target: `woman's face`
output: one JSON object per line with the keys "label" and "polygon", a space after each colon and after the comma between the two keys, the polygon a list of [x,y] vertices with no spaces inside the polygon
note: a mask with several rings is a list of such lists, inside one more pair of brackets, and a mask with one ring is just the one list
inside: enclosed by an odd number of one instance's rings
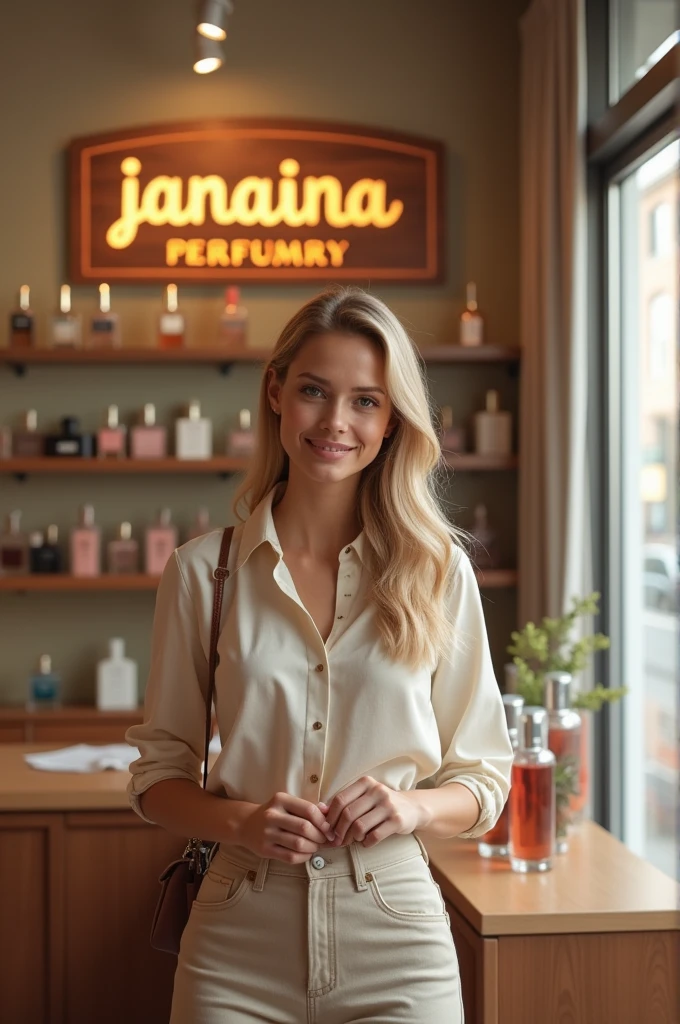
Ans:
{"label": "woman's face", "polygon": [[359,473],[377,457],[384,438],[390,435],[396,424],[386,386],[383,354],[378,345],[363,336],[333,332],[311,336],[301,347],[290,366],[284,384],[278,381],[273,370],[269,370],[268,393],[271,406],[280,416],[280,438],[291,464],[306,476],[318,481],[337,482]]}

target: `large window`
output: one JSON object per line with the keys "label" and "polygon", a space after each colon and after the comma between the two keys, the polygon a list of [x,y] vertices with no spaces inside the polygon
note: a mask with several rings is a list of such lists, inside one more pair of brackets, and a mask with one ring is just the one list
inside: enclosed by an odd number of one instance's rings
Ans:
{"label": "large window", "polygon": [[610,0],[610,102],[615,102],[659,60],[680,38],[680,34],[677,30],[677,8],[675,0]]}

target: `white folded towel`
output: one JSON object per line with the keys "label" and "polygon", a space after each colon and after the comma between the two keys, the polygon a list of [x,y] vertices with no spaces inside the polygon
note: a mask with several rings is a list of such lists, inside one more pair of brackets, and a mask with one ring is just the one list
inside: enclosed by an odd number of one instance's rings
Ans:
{"label": "white folded towel", "polygon": [[[109,769],[121,771],[127,771],[131,762],[140,756],[139,749],[122,742],[122,744],[99,745],[81,744],[55,750],[25,754],[25,761],[35,769],[56,772],[68,772],[91,773]],[[209,753],[220,753],[221,743],[217,733],[210,742]]]}

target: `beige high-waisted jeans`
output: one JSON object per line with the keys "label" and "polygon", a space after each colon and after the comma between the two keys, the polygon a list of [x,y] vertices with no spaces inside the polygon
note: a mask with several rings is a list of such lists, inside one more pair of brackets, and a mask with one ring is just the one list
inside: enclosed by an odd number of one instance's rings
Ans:
{"label": "beige high-waisted jeans", "polygon": [[441,892],[430,871],[426,850],[417,835],[393,835],[369,849],[356,842],[344,847],[321,846],[316,856],[299,866],[260,858],[241,846],[221,847],[213,857],[183,935],[176,974],[170,1024],[393,1024],[463,1024],[458,961]]}

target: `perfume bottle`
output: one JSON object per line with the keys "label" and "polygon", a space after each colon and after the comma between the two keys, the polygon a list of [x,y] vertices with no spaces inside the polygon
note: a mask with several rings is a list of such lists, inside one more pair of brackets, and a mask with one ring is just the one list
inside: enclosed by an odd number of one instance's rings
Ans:
{"label": "perfume bottle", "polygon": [[29,569],[29,540],[21,530],[21,510],[14,510],[8,514],[6,522],[6,529],[0,536],[0,576],[16,576],[26,574]]}
{"label": "perfume bottle", "polygon": [[242,409],[239,413],[239,429],[230,432],[227,436],[226,450],[228,455],[232,457],[248,458],[253,454],[255,443],[255,436],[251,428],[251,415],[249,409]]}
{"label": "perfume bottle", "polygon": [[109,573],[116,574],[134,574],[139,572],[138,552],[138,542],[132,538],[132,530],[130,522],[122,522],[119,527],[118,537],[107,544],[107,568]]}
{"label": "perfume bottle", "polygon": [[48,574],[56,574],[62,572],[62,557],[58,542],[58,527],[53,524],[48,526],[46,540],[42,532],[38,531],[31,533],[29,538],[30,550],[30,569],[31,573]]}
{"label": "perfume bottle", "polygon": [[151,402],[144,405],[140,423],[132,428],[130,438],[130,454],[132,458],[164,458],[167,454],[167,427],[157,425],[155,407]]}
{"label": "perfume bottle", "polygon": [[[478,852],[480,856],[487,858],[493,857],[507,858],[509,854],[509,799],[505,804],[495,826],[485,834],[478,843]],[[512,694],[504,694],[503,701],[509,737],[514,751],[518,747],[518,735],[519,715],[524,703],[523,699],[520,695]]]}
{"label": "perfume bottle", "polygon": [[102,458],[124,458],[126,454],[126,437],[127,431],[125,425],[119,425],[118,406],[114,404],[109,406],[107,410],[107,426],[99,430],[97,436],[97,455]]}
{"label": "perfume bottle", "polygon": [[38,670],[29,678],[29,693],[27,701],[27,710],[32,711],[59,707],[61,703],[61,677],[52,670],[52,661],[49,655],[44,654],[39,657]]}
{"label": "perfume bottle", "polygon": [[94,435],[80,433],[79,419],[75,417],[66,417],[61,420],[62,428],[62,433],[58,435],[47,435],[45,442],[45,451],[47,455],[61,457],[92,457],[94,453]]}
{"label": "perfume bottle", "polygon": [[506,694],[513,694],[517,693],[517,676],[518,672],[517,667],[513,662],[505,663],[503,667],[504,671],[504,689]]}
{"label": "perfume bottle", "polygon": [[101,533],[99,527],[94,524],[94,507],[88,504],[81,507],[80,512],[79,525],[71,531],[70,544],[70,554],[71,574],[76,577],[83,578],[98,577],[101,573]]}
{"label": "perfume bottle", "polygon": [[171,510],[166,507],[160,510],[156,524],[147,528],[145,538],[145,570],[148,575],[157,576],[161,575],[169,558],[178,544],[177,528],[171,524]]}
{"label": "perfume bottle", "polygon": [[195,520],[190,527],[187,534],[187,541],[192,540],[209,532],[211,528],[209,520],[209,512],[207,508],[202,507],[198,509]]}
{"label": "perfume bottle", "polygon": [[466,448],[465,431],[463,426],[453,426],[453,412],[451,406],[442,406],[440,414],[441,419],[440,432],[440,444],[442,449],[447,452],[458,453],[464,452]]}
{"label": "perfume bottle", "polygon": [[225,308],[220,318],[219,325],[219,342],[226,347],[241,350],[247,348],[247,332],[248,310],[240,304],[240,289],[234,286],[226,288],[225,297]]}
{"label": "perfume bottle", "polygon": [[175,451],[177,459],[206,459],[212,456],[212,424],[210,420],[201,417],[200,402],[195,399],[190,402],[188,409],[188,416],[176,419]]}
{"label": "perfume bottle", "polygon": [[498,545],[496,532],[489,527],[487,509],[484,504],[477,504],[474,510],[474,522],[470,532],[476,543],[475,548],[475,564],[480,569],[490,569],[498,566]]}
{"label": "perfume bottle", "polygon": [[10,314],[9,327],[9,348],[30,348],[35,344],[34,331],[35,322],[33,313],[30,307],[30,290],[28,285],[22,285],[19,294],[19,309]]}
{"label": "perfume bottle", "polygon": [[[570,707],[571,674],[564,672],[551,672],[544,675],[544,705],[548,713],[548,746],[555,756],[561,782],[557,795],[556,808],[556,853],[562,853],[568,851],[568,827],[571,821],[570,795],[580,795],[581,743],[581,716]],[[561,791],[563,784],[565,792]]]}
{"label": "perfume bottle", "polygon": [[158,347],[162,349],[173,349],[185,347],[185,318],[178,310],[178,290],[176,284],[169,284],[166,289],[165,311],[160,314],[158,332]]}
{"label": "perfume bottle", "polygon": [[555,755],[547,749],[548,735],[548,714],[544,707],[524,706],[519,712],[518,735],[518,746],[512,767],[509,820],[509,852],[511,869],[520,873],[541,872],[551,869],[555,843]]}
{"label": "perfume bottle", "polygon": [[512,418],[509,411],[499,411],[499,395],[497,390],[489,390],[486,394],[486,406],[485,410],[477,412],[474,417],[475,450],[477,454],[494,455],[507,455],[512,453]]}
{"label": "perfume bottle", "polygon": [[54,315],[51,322],[50,345],[55,348],[82,348],[82,319],[80,315],[71,312],[71,288],[67,285],[62,285],[60,292],[60,312]]}
{"label": "perfume bottle", "polygon": [[99,307],[99,313],[92,318],[88,344],[90,348],[121,348],[120,320],[118,314],[111,312],[110,305],[110,289],[108,284],[100,284],[99,289],[100,298]]}
{"label": "perfume bottle", "polygon": [[45,439],[44,434],[38,431],[37,426],[38,422],[36,410],[32,409],[26,412],[24,419],[23,427],[14,431],[12,438],[12,452],[15,457],[39,457],[45,454]]}
{"label": "perfume bottle", "polygon": [[484,339],[484,320],[478,309],[475,282],[467,283],[466,308],[460,319],[460,346],[471,347],[482,346]]}
{"label": "perfume bottle", "polygon": [[109,639],[109,657],[98,662],[96,677],[96,705],[99,710],[132,710],[138,707],[137,665],[133,660],[125,657],[125,642],[119,638]]}

